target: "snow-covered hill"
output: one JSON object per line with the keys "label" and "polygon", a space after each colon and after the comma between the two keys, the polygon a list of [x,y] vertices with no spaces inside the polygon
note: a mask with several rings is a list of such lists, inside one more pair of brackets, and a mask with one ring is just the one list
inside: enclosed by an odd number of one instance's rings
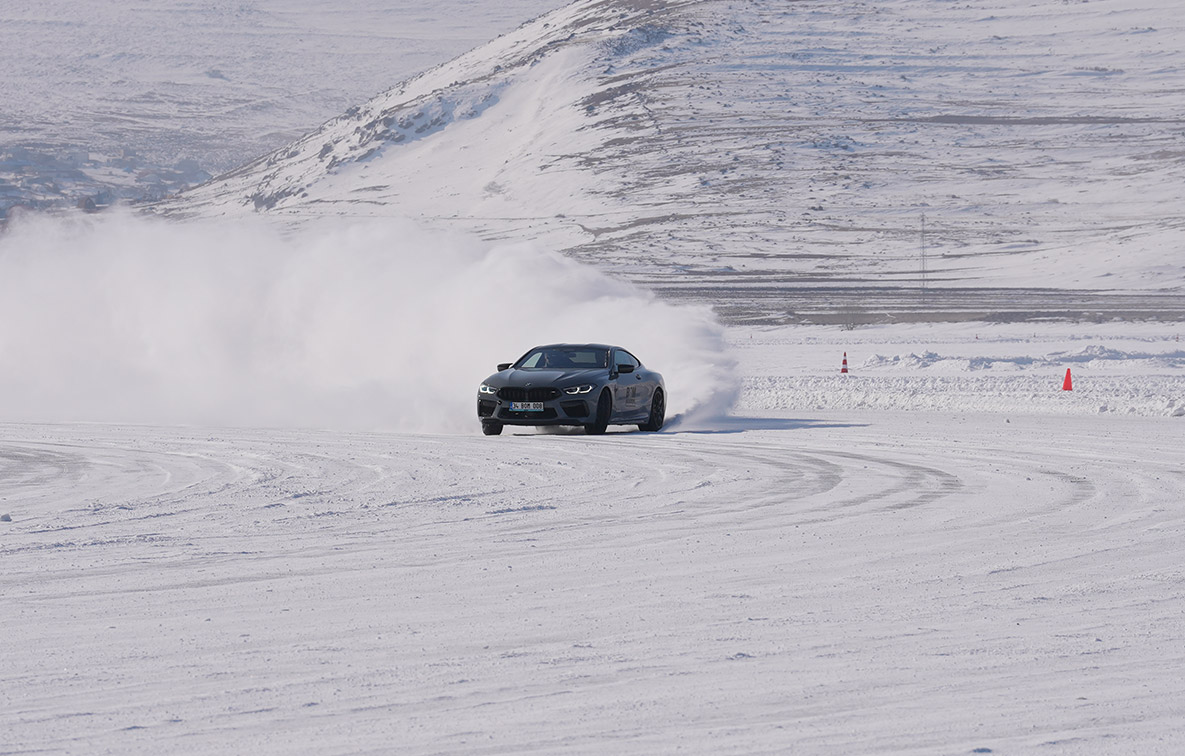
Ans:
{"label": "snow-covered hill", "polygon": [[[1171,0],[1095,0],[1079,3],[984,2],[788,3],[751,0],[580,0],[403,84],[284,148],[166,204],[163,211],[188,214],[264,213],[293,221],[321,215],[401,215],[432,225],[471,229],[490,239],[530,239],[669,292],[715,302],[725,314],[792,317],[796,308],[883,312],[902,308],[878,294],[879,287],[902,287],[918,294],[906,310],[936,310],[953,317],[988,316],[1003,309],[1178,317],[1185,312],[1185,258],[1181,247],[1185,185],[1185,26]],[[1107,292],[1107,296],[1053,294],[1036,289]]]}
{"label": "snow-covered hill", "polygon": [[45,207],[97,199],[158,197],[232,168],[288,142],[397,81],[449,59],[562,4],[564,0],[502,0],[496,4],[461,0],[392,3],[385,0],[244,0],[196,3],[179,0],[76,2],[72,0],[5,0],[0,6],[0,222],[12,206]]}

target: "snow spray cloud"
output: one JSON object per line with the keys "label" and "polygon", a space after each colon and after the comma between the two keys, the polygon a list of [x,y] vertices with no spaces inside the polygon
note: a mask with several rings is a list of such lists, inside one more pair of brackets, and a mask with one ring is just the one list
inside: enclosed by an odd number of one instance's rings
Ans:
{"label": "snow spray cloud", "polygon": [[667,378],[670,411],[686,416],[724,414],[738,390],[722,332],[708,308],[670,305],[645,291],[563,257],[521,245],[490,247],[467,237],[425,231],[408,222],[332,220],[289,236],[259,220],[171,222],[118,211],[96,216],[23,216],[0,236],[0,420],[131,422],[137,423],[476,432],[475,388],[500,362],[513,360],[534,344],[558,341],[595,341],[624,344]]}

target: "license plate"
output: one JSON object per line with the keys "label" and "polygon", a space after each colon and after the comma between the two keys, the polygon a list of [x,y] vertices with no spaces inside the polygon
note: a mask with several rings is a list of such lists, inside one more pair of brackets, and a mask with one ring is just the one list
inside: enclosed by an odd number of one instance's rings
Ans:
{"label": "license plate", "polygon": [[537,412],[542,412],[544,408],[544,402],[511,402],[511,410],[514,411]]}

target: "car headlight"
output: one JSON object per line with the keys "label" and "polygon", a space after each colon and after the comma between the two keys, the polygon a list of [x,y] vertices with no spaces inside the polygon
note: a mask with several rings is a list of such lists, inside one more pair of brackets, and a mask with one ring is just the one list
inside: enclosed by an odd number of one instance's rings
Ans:
{"label": "car headlight", "polygon": [[571,395],[586,394],[592,391],[595,385],[587,384],[589,385],[584,385],[569,387],[564,389],[564,393]]}
{"label": "car headlight", "polygon": [[479,386],[479,393],[484,394],[497,394],[497,389],[484,383]]}

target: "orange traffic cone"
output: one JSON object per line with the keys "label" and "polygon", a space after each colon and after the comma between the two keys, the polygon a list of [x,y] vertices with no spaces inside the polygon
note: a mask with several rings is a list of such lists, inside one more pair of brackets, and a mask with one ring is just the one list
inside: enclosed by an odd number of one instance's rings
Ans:
{"label": "orange traffic cone", "polygon": [[841,370],[841,374],[847,374],[849,373],[847,361],[846,352],[844,352]]}
{"label": "orange traffic cone", "polygon": [[1062,388],[1063,391],[1072,391],[1073,389],[1071,374],[1070,368],[1067,368]]}

